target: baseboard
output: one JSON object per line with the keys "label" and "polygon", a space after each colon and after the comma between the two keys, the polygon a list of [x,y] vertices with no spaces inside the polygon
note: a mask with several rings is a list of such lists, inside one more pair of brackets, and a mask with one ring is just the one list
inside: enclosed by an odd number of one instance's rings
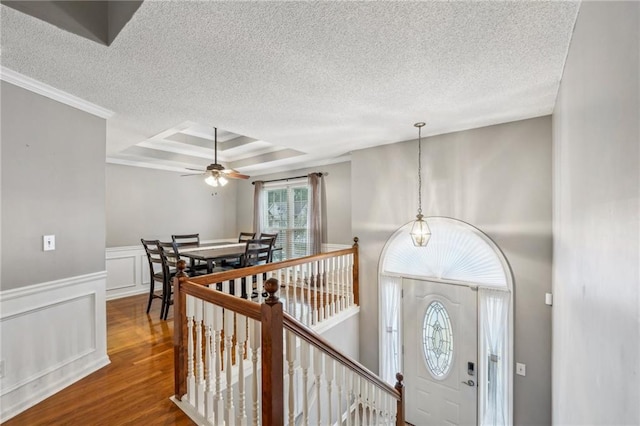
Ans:
{"label": "baseboard", "polygon": [[4,363],[4,375],[0,380],[0,420],[5,421],[38,403],[91,373],[109,364],[106,348],[106,304],[105,297],[106,271],[52,281],[0,292],[0,330],[2,337],[0,356]]}
{"label": "baseboard", "polygon": [[35,391],[29,390],[28,398],[24,398],[19,402],[9,407],[2,403],[2,412],[0,415],[0,422],[4,422],[39,403],[67,387],[100,369],[110,364],[109,357],[105,356],[74,372],[74,365],[68,364],[66,369],[71,371],[56,382],[42,387],[38,387]]}

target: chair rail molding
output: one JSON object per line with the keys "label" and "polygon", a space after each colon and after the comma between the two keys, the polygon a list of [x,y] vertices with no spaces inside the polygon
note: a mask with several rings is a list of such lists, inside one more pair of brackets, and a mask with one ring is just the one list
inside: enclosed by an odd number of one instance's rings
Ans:
{"label": "chair rail molding", "polygon": [[0,334],[2,338],[0,358],[4,363],[4,376],[0,378],[0,419],[5,421],[97,370],[109,364],[106,337],[106,305],[105,294],[107,271],[93,273],[52,281],[0,292]]}

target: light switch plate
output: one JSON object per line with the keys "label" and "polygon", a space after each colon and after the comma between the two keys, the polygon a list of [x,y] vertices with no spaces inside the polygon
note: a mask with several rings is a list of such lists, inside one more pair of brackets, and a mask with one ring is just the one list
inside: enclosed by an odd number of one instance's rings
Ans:
{"label": "light switch plate", "polygon": [[55,250],[55,235],[46,235],[44,236],[43,237],[43,249],[44,251],[48,251]]}
{"label": "light switch plate", "polygon": [[516,363],[516,374],[523,376],[526,376],[526,365],[522,363]]}
{"label": "light switch plate", "polygon": [[551,306],[553,305],[553,297],[552,293],[546,293],[545,296],[545,304]]}
{"label": "light switch plate", "polygon": [[4,378],[5,374],[5,362],[4,360],[0,360],[0,378]]}

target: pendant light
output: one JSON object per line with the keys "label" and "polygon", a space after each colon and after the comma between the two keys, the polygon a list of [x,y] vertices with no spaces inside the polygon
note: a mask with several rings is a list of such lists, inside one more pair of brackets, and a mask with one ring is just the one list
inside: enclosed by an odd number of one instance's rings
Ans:
{"label": "pendant light", "polygon": [[413,125],[418,128],[419,133],[418,146],[418,209],[416,218],[411,228],[410,234],[414,245],[418,247],[425,247],[427,244],[431,236],[431,232],[426,221],[423,219],[422,210],[422,201],[421,197],[422,189],[421,166],[421,128],[426,125],[424,122],[420,122]]}

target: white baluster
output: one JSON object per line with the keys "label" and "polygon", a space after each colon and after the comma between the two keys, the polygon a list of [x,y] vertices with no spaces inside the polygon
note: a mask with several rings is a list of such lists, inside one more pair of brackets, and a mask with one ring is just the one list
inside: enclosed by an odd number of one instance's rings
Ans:
{"label": "white baluster", "polygon": [[213,359],[212,346],[211,342],[212,338],[213,314],[214,306],[210,303],[205,303],[204,310],[205,342],[205,415],[207,419],[213,419],[213,382],[212,378],[213,366]]}
{"label": "white baluster", "polygon": [[300,307],[298,303],[299,302],[298,291],[297,289],[299,276],[298,272],[299,268],[299,264],[292,267],[292,288],[293,294],[294,310],[291,314],[297,319],[301,321],[301,317],[299,311]]}
{"label": "white baluster", "polygon": [[332,385],[334,374],[334,365],[335,361],[329,357],[325,357],[325,375],[327,383],[328,407],[328,415],[329,425],[333,425],[332,408]]}
{"label": "white baluster", "polygon": [[252,365],[253,369],[252,376],[252,399],[253,397],[252,409],[253,425],[256,426],[259,424],[259,404],[260,396],[258,386],[258,379],[260,375],[258,371],[258,351],[260,350],[261,338],[261,323],[254,320],[250,320],[250,343],[252,354]]}
{"label": "white baluster", "polygon": [[328,278],[331,289],[331,315],[334,316],[339,310],[339,303],[336,284],[334,275],[335,267],[335,256],[327,260],[329,269],[329,278]]}
{"label": "white baluster", "polygon": [[338,426],[343,426],[343,417],[344,413],[342,400],[343,396],[344,367],[340,364],[337,364],[335,373],[336,375],[336,384],[338,395]]}
{"label": "white baluster", "polygon": [[324,276],[323,263],[321,260],[316,262],[317,267],[316,284],[317,296],[319,291],[319,295],[318,320],[319,322],[324,321],[325,317],[326,295],[326,286],[324,282]]}
{"label": "white baluster", "polygon": [[345,368],[345,381],[347,408],[347,415],[346,422],[347,426],[352,426],[354,423],[353,414],[354,391],[353,373],[349,370]]}
{"label": "white baluster", "polygon": [[342,281],[346,297],[346,306],[349,307],[351,306],[352,294],[348,284],[347,267],[347,260],[348,256],[341,256],[341,269]]}
{"label": "white baluster", "polygon": [[354,390],[356,398],[356,425],[360,425],[364,424],[364,413],[363,394],[362,396],[363,389],[362,382],[360,376],[354,374]]}
{"label": "white baluster", "polygon": [[227,308],[224,312],[224,342],[225,362],[223,368],[226,374],[226,388],[225,405],[224,418],[225,424],[230,425],[234,418],[232,371],[232,343],[234,319],[234,312]]}
{"label": "white baluster", "polygon": [[196,344],[195,353],[196,363],[195,365],[196,369],[195,373],[196,377],[196,408],[201,415],[204,415],[205,411],[204,394],[204,363],[202,355],[203,354],[202,347],[203,339],[202,335],[203,327],[203,301],[200,299],[196,299],[195,304],[195,318],[196,340]]}
{"label": "white baluster", "polygon": [[312,267],[311,263],[305,263],[305,285],[307,288],[307,295],[308,315],[308,319],[306,325],[311,326],[313,322],[313,318],[314,304],[312,300]]}
{"label": "white baluster", "polygon": [[300,356],[300,364],[302,372],[302,396],[303,400],[302,404],[303,414],[303,426],[309,426],[309,418],[308,395],[309,388],[308,387],[308,371],[310,364],[310,348],[309,344],[305,341],[301,339]]}
{"label": "white baluster", "polygon": [[258,294],[257,303],[261,303],[263,302],[263,298],[262,293],[264,292],[263,285],[264,281],[263,274],[258,274],[256,277],[256,290]]}
{"label": "white baluster", "polygon": [[382,407],[383,413],[383,415],[382,424],[387,425],[391,424],[390,423],[389,416],[389,407],[390,399],[389,394],[383,391],[382,393],[383,409]]}
{"label": "white baluster", "polygon": [[193,333],[195,305],[195,297],[188,295],[186,297],[186,308],[187,334],[188,338],[187,349],[187,399],[192,406],[195,406],[195,400],[196,396],[195,385],[194,358],[194,348]]}
{"label": "white baluster", "polygon": [[214,306],[213,313],[214,345],[214,353],[215,357],[214,361],[215,365],[215,390],[214,403],[215,419],[214,424],[222,424],[223,404],[223,397],[221,387],[222,365],[222,359],[221,346],[223,323],[223,309],[218,306]]}
{"label": "white baluster", "polygon": [[380,391],[378,387],[372,384],[373,398],[373,414],[374,424],[380,424],[382,420],[382,407],[380,397]]}
{"label": "white baluster", "polygon": [[352,306],[354,302],[354,297],[353,290],[354,292],[353,283],[353,259],[352,255],[347,255],[346,258],[347,267],[346,268],[346,280],[348,291],[348,298],[349,296],[348,306]]}
{"label": "white baluster", "polygon": [[290,426],[295,426],[295,404],[294,399],[295,395],[294,378],[294,364],[296,356],[296,338],[294,334],[288,331],[286,333],[286,359],[288,366],[288,379],[289,384],[288,389],[288,420]]}
{"label": "white baluster", "polygon": [[327,319],[333,315],[332,311],[333,303],[333,294],[331,290],[331,285],[329,281],[329,265],[328,263],[329,259],[322,259],[323,271],[323,279],[325,299],[325,319]]}
{"label": "white baluster", "polygon": [[247,317],[237,314],[236,317],[236,340],[237,344],[236,357],[238,368],[238,413],[237,424],[241,426],[246,426],[247,421],[245,397],[245,383],[244,366],[245,344],[247,340]]}
{"label": "white baluster", "polygon": [[[240,298],[242,294],[242,278],[237,278],[235,279],[234,280],[234,284],[233,295]],[[247,276],[245,281],[251,281],[252,280],[251,276]]]}
{"label": "white baluster", "polygon": [[366,380],[367,388],[367,397],[369,409],[369,416],[368,416],[370,424],[375,424],[376,418],[376,413],[375,394],[376,390],[374,385],[370,382]]}
{"label": "white baluster", "polygon": [[321,379],[323,367],[323,353],[316,348],[314,348],[313,355],[313,364],[315,379],[316,391],[317,399],[316,397],[317,409],[317,425],[320,426],[322,423],[321,418],[322,420],[321,387]]}
{"label": "white baluster", "polygon": [[397,400],[394,398],[391,399],[390,414],[390,418],[391,422],[390,423],[394,425],[396,424],[397,414]]}
{"label": "white baluster", "polygon": [[313,323],[315,326],[319,321],[319,310],[322,308],[319,302],[318,287],[318,262],[314,261],[312,264],[312,279],[309,283],[313,285],[314,293],[314,304],[313,302],[314,308]]}

